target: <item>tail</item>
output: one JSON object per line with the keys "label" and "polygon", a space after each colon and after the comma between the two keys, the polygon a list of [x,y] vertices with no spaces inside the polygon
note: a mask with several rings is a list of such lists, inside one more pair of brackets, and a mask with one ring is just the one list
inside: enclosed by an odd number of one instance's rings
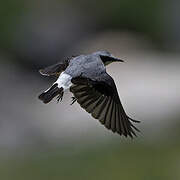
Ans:
{"label": "tail", "polygon": [[58,84],[57,83],[55,84],[49,89],[41,94],[40,94],[38,98],[43,101],[43,103],[47,104],[48,103],[55,97],[58,95],[63,94],[63,88],[58,88]]}

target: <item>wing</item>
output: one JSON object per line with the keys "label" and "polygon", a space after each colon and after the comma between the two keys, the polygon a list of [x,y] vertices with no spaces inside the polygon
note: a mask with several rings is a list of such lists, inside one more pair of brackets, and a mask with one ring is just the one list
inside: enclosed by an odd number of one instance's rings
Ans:
{"label": "wing", "polygon": [[99,120],[107,129],[111,129],[112,131],[117,133],[121,135],[133,137],[134,136],[136,136],[135,130],[140,131],[131,123],[134,122],[139,122],[128,117],[125,112],[120,101],[120,99],[118,95],[117,89],[113,79],[106,73],[104,73],[100,78],[99,76],[97,81],[92,80],[88,78],[80,77],[73,78],[72,81],[73,85],[71,86],[70,90],[74,95],[81,107],[83,108],[94,117],[94,118]]}
{"label": "wing", "polygon": [[43,69],[40,69],[39,71],[42,75],[49,76],[56,76],[58,77],[61,73],[62,72],[66,69],[69,64],[69,60],[68,59],[66,60],[53,65],[47,67]]}

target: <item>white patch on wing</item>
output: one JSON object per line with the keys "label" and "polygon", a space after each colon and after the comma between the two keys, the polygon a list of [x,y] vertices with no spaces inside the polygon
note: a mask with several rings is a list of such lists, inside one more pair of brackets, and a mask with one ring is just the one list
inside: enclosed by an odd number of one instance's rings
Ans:
{"label": "white patch on wing", "polygon": [[62,88],[61,87],[65,90],[69,89],[72,84],[71,81],[72,77],[69,75],[63,72],[62,72],[58,79],[57,80],[54,84],[57,83],[58,84],[58,88]]}

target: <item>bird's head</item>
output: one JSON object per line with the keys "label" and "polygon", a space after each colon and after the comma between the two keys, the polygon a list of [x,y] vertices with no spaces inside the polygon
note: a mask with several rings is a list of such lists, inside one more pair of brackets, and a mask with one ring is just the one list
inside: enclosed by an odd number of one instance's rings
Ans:
{"label": "bird's head", "polygon": [[124,62],[124,61],[120,59],[115,57],[110,53],[107,51],[98,51],[92,54],[97,55],[99,55],[101,59],[105,66],[112,63],[113,62]]}

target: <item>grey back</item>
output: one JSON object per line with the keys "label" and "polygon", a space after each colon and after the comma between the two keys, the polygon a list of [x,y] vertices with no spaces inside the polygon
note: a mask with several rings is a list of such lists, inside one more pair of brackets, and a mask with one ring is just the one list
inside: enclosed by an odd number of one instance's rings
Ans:
{"label": "grey back", "polygon": [[76,77],[80,76],[90,78],[93,80],[97,80],[98,78],[98,76],[103,75],[101,74],[106,73],[106,71],[105,67],[98,54],[92,54],[88,55],[81,55],[71,59],[67,68],[66,67],[65,73],[66,73],[72,76],[73,78]]}

